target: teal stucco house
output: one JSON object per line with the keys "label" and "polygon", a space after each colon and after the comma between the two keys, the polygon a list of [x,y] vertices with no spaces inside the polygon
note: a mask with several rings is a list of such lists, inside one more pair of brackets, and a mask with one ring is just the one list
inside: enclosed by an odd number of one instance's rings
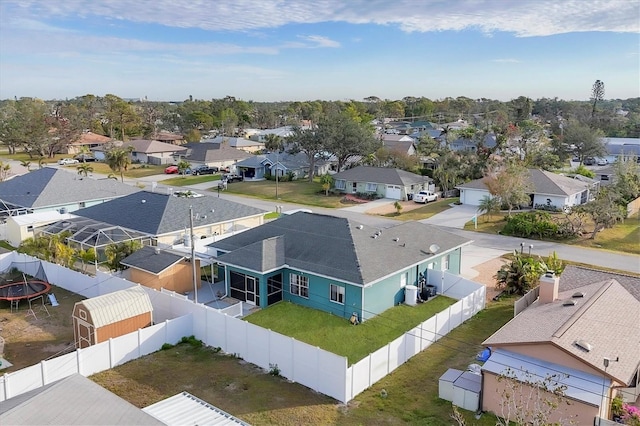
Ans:
{"label": "teal stucco house", "polygon": [[373,228],[348,219],[313,213],[297,212],[210,244],[209,248],[216,253],[218,263],[224,267],[227,294],[236,299],[264,308],[283,300],[349,318],[355,313],[361,321],[367,320],[391,307],[404,301],[405,285],[415,285],[428,269],[442,270],[454,274],[460,274],[461,248],[472,241],[435,227],[416,222],[408,222],[384,229]]}

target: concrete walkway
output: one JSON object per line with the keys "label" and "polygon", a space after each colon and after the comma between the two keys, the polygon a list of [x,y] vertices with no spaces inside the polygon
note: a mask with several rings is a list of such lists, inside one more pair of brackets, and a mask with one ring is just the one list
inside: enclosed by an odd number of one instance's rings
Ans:
{"label": "concrete walkway", "polygon": [[431,217],[420,221],[422,223],[424,223],[439,226],[457,228],[462,229],[466,223],[473,219],[473,218],[477,213],[477,206],[463,205],[453,205],[450,209],[437,214]]}
{"label": "concrete walkway", "polygon": [[397,201],[393,199],[382,198],[364,203],[357,204],[352,206],[339,209],[340,210],[350,212],[363,213],[363,214],[370,210],[383,206],[392,205]]}

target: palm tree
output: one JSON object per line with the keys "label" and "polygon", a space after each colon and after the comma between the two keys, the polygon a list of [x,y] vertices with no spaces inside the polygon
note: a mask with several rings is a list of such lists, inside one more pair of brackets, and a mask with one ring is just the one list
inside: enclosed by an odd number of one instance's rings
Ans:
{"label": "palm tree", "polygon": [[124,266],[120,262],[125,258],[142,247],[142,244],[138,241],[132,240],[128,241],[109,245],[105,248],[105,254],[107,258],[106,265],[112,270],[118,271],[124,269]]}
{"label": "palm tree", "polygon": [[31,162],[27,160],[21,160],[20,162],[21,166],[26,168],[29,172],[30,170],[30,168]]}
{"label": "palm tree", "polygon": [[78,154],[81,155],[82,161],[84,164],[86,161],[86,157],[91,154],[91,152],[88,146],[84,145],[81,145],[78,149]]}
{"label": "palm tree", "polygon": [[269,151],[276,151],[281,152],[284,148],[284,142],[282,137],[272,133],[270,133],[265,136],[265,149]]}
{"label": "palm tree", "polygon": [[111,149],[106,152],[105,161],[112,171],[120,173],[121,181],[124,182],[124,171],[126,171],[128,167],[131,163],[130,153],[133,151],[133,147],[129,146],[130,147],[116,147]]}
{"label": "palm tree", "polygon": [[492,217],[494,213],[496,213],[500,210],[501,202],[499,197],[493,197],[484,195],[481,199],[477,209],[478,213],[482,214],[486,213],[488,217]]}
{"label": "palm tree", "polygon": [[184,175],[185,175],[187,170],[189,169],[191,165],[188,161],[184,160],[181,160],[177,165],[179,173],[179,174]]}
{"label": "palm tree", "polygon": [[79,250],[76,254],[77,259],[81,262],[82,266],[82,271],[85,272],[88,265],[95,262],[97,259],[96,250],[92,247],[85,250]]}
{"label": "palm tree", "polygon": [[80,175],[86,177],[88,176],[88,173],[92,173],[94,170],[92,166],[88,164],[83,162],[83,163],[78,166],[77,165],[78,175]]}

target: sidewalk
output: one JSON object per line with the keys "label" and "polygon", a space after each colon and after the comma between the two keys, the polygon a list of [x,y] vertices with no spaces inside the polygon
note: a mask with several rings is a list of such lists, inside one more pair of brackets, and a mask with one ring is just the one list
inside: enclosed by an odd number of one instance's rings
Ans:
{"label": "sidewalk", "polygon": [[384,199],[379,199],[371,201],[366,202],[352,206],[339,209],[339,210],[351,212],[361,213],[365,213],[370,210],[383,206],[392,205],[397,201],[393,199],[382,198]]}
{"label": "sidewalk", "polygon": [[463,229],[466,223],[473,219],[474,215],[477,215],[477,207],[468,205],[453,205],[450,209],[446,210],[431,217],[420,221],[422,223],[439,226]]}

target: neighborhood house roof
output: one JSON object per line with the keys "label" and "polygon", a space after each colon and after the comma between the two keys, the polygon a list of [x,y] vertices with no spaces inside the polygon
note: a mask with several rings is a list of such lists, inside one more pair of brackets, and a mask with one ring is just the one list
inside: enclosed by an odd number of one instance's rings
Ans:
{"label": "neighborhood house roof", "polygon": [[[595,181],[585,182],[579,179],[575,179],[560,175],[547,171],[536,169],[528,169],[528,180],[532,187],[530,192],[538,194],[563,196],[570,196],[588,189]],[[457,186],[460,189],[474,189],[489,190],[483,177]]]}
{"label": "neighborhood house roof", "polygon": [[218,425],[240,425],[249,426],[248,424],[237,418],[229,414],[186,392],[178,394],[144,408],[142,410],[168,425],[209,425],[213,426]]}
{"label": "neighborhood house roof", "polygon": [[88,202],[98,200],[107,200],[138,192],[141,190],[112,179],[95,179],[81,176],[74,172],[48,167],[42,168],[0,183],[0,200],[16,206],[28,208],[41,208],[81,202]]}
{"label": "neighborhood house roof", "polygon": [[93,326],[97,328],[153,311],[153,307],[147,293],[140,285],[77,302],[77,304],[82,304],[90,313]]}
{"label": "neighborhood house roof", "polygon": [[231,147],[226,144],[208,143],[189,143],[181,146],[188,148],[187,149],[185,160],[194,161],[205,163],[232,161],[235,162],[251,157],[253,154]]}
{"label": "neighborhood house roof", "polygon": [[[374,282],[403,268],[415,265],[436,256],[469,243],[467,239],[419,222],[407,222],[382,230],[344,218],[304,212],[297,212],[208,245],[226,253],[217,257],[220,262],[260,272],[265,272],[285,266],[362,285]],[[429,247],[435,243],[441,248],[437,253],[431,253]]]}
{"label": "neighborhood house roof", "polygon": [[226,144],[230,147],[238,148],[247,147],[257,147],[264,146],[264,143],[244,138],[237,137],[218,136],[212,139],[207,139],[200,142],[203,143]]}
{"label": "neighborhood house roof", "polygon": [[[121,147],[132,147],[134,152],[146,153],[146,154],[170,152],[182,153],[186,151],[186,148],[169,143],[162,142],[155,140],[134,139],[130,141],[117,143],[117,145]],[[92,149],[94,151],[107,151],[107,146],[100,146]]]}
{"label": "neighborhood house roof", "polygon": [[76,211],[76,215],[119,226],[157,236],[183,230],[188,228],[190,215],[189,210],[192,205],[194,216],[194,226],[198,227],[231,221],[247,217],[256,216],[266,213],[264,210],[220,198],[208,196],[194,198],[178,197],[145,191],[140,192],[105,203]]}
{"label": "neighborhood house roof", "polygon": [[[582,283],[569,290],[559,292],[557,300],[549,303],[541,303],[537,301],[515,317],[482,343],[488,346],[499,345],[505,347],[516,344],[548,343],[561,349],[597,369],[602,370],[603,357],[618,356],[620,361],[609,364],[606,374],[627,385],[636,373],[640,362],[638,343],[640,339],[640,328],[632,321],[633,313],[640,312],[640,301],[634,297],[615,279],[608,278],[606,281]],[[579,341],[589,342],[592,349],[587,351],[575,343]],[[616,333],[609,332],[613,328],[625,333],[623,339]],[[573,296],[578,288],[583,296],[577,298]],[[566,305],[566,300],[572,300],[575,304]]]}
{"label": "neighborhood house roof", "polygon": [[144,246],[121,261],[121,264],[127,266],[153,273],[154,274],[159,274],[168,268],[184,259],[184,256],[161,250],[156,247]]}
{"label": "neighborhood house roof", "polygon": [[77,373],[62,379],[3,401],[0,405],[0,424],[7,425],[97,425],[161,425],[165,424],[87,378]]}
{"label": "neighborhood house roof", "polygon": [[366,182],[386,184],[390,185],[409,186],[415,184],[431,183],[432,179],[426,176],[422,176],[399,169],[393,168],[374,167],[366,166],[359,166],[334,174],[333,176],[334,180],[342,180],[354,182]]}

